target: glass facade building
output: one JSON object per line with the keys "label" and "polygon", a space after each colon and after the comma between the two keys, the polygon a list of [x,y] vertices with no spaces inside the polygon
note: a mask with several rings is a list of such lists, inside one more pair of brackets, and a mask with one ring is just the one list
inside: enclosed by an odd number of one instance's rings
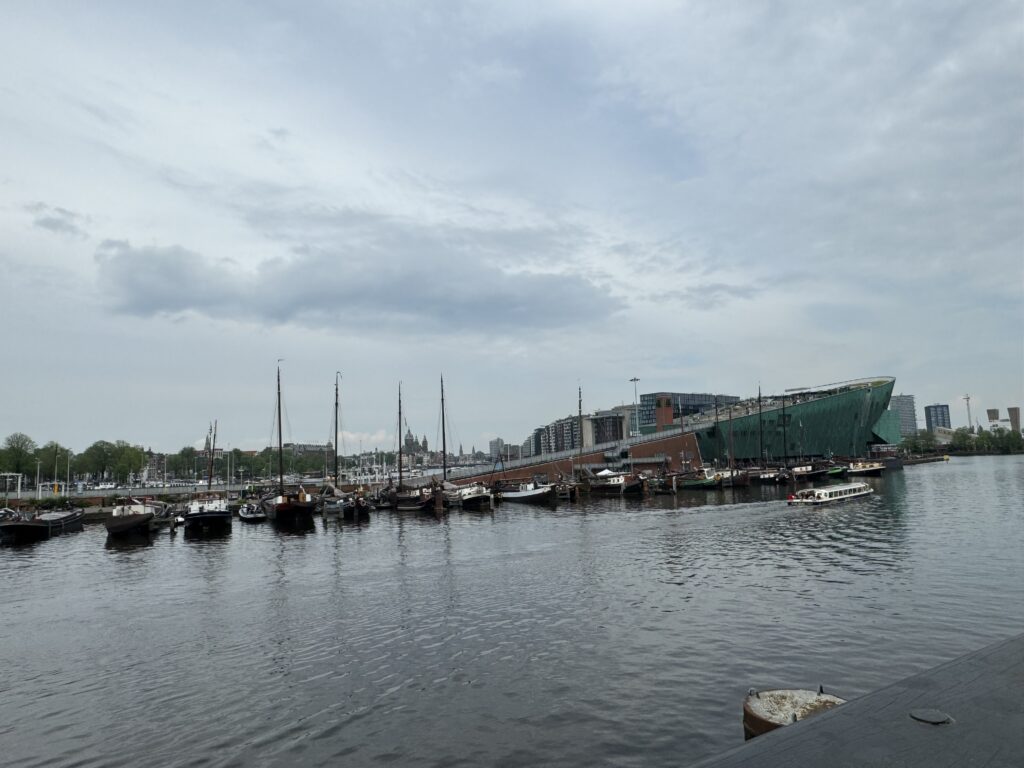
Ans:
{"label": "glass facade building", "polygon": [[948,404],[933,404],[925,407],[925,411],[926,429],[930,432],[934,432],[937,427],[944,427],[951,430],[951,424],[949,408]]}

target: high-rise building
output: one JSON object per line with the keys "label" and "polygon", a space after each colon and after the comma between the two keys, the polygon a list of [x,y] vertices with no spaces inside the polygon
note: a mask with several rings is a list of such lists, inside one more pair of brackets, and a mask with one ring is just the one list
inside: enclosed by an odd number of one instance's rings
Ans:
{"label": "high-rise building", "polygon": [[503,439],[499,437],[489,441],[489,453],[492,459],[502,458],[505,454],[505,443]]}
{"label": "high-rise building", "polygon": [[1020,407],[1008,407],[1007,410],[1011,428],[1011,430],[1019,434],[1021,432]]}
{"label": "high-rise building", "polygon": [[999,408],[988,408],[987,411],[987,417],[989,422],[999,422]]}
{"label": "high-rise building", "polygon": [[899,420],[899,431],[901,438],[915,436],[918,430],[917,424],[915,400],[913,395],[901,395],[892,395],[890,399],[889,410],[896,412]]}
{"label": "high-rise building", "polygon": [[951,422],[948,404],[933,404],[925,407],[925,411],[926,429],[930,432],[935,432],[937,427],[951,428]]}

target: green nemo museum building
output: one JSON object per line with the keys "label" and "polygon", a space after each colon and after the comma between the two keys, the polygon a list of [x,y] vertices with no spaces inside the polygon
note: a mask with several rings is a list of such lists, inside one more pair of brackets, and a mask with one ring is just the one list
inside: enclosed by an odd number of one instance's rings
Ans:
{"label": "green nemo museum building", "polygon": [[893,377],[877,377],[797,390],[788,390],[782,395],[762,396],[719,407],[717,412],[702,413],[698,421],[687,423],[683,431],[695,433],[702,461],[724,463],[731,458],[743,463],[838,456],[859,457],[868,455],[872,446],[899,443],[898,415],[888,409],[895,382]]}

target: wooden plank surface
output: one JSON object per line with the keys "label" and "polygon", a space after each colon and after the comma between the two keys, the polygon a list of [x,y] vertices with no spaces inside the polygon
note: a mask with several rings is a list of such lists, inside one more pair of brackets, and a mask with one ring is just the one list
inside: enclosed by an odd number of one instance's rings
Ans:
{"label": "wooden plank surface", "polygon": [[[1024,633],[901,681],[853,701],[820,716],[775,730],[698,765],[704,768],[726,768],[736,766],[754,766],[758,768],[828,766],[836,768],[982,768],[1024,768]],[[935,725],[913,719],[912,712],[918,715],[945,713],[952,719],[950,723]],[[741,702],[737,702],[737,719],[741,716]]]}

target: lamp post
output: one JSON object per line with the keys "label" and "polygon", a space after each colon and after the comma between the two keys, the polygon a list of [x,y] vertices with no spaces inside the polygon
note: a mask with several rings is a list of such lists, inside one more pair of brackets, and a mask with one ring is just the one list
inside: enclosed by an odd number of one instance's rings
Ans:
{"label": "lamp post", "polygon": [[37,458],[36,488],[36,496],[37,500],[41,498],[41,491],[39,483],[40,481],[40,471],[41,459]]}
{"label": "lamp post", "polygon": [[640,380],[636,377],[634,377],[629,380],[634,384],[634,399],[633,424],[635,424],[635,431],[631,429],[631,436],[639,435],[639,416],[637,408],[637,382]]}

